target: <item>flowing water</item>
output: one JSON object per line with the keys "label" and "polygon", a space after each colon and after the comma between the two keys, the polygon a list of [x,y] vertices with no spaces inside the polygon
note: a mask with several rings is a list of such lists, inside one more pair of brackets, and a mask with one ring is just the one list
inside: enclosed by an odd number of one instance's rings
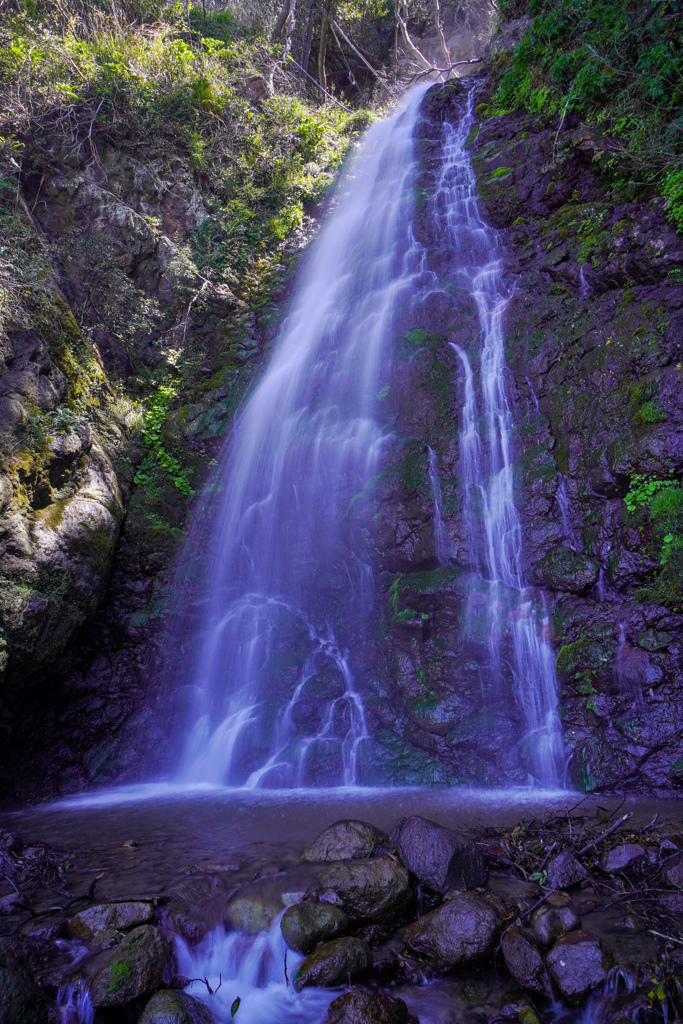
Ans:
{"label": "flowing water", "polygon": [[[345,514],[377,470],[388,435],[380,420],[381,378],[391,359],[391,336],[399,311],[434,287],[436,275],[425,273],[427,254],[415,240],[412,228],[417,163],[413,135],[426,85],[415,89],[397,115],[373,127],[339,189],[337,205],[313,250],[269,366],[237,422],[223,471],[222,502],[210,544],[211,568],[207,583],[206,612],[194,675],[193,720],[181,772],[182,781],[278,788],[353,785],[359,782],[359,754],[369,733],[348,647],[364,630],[374,597],[371,562],[361,535],[355,536]],[[536,784],[557,786],[562,756],[552,651],[546,637],[547,617],[542,601],[526,587],[522,568],[520,519],[515,505],[511,437],[511,416],[505,389],[505,358],[502,319],[509,296],[503,284],[501,240],[479,215],[475,179],[464,143],[473,121],[471,91],[458,127],[443,124],[443,157],[432,209],[438,231],[450,251],[456,286],[468,291],[479,315],[480,335],[469,352],[453,344],[465,381],[459,447],[469,559],[486,592],[489,659],[484,682],[522,721],[522,760]],[[434,508],[434,547],[440,565],[450,561],[436,452],[429,448],[429,472]]]}
{"label": "flowing water", "polygon": [[[413,91],[402,111],[373,127],[340,187],[338,204],[312,253],[290,313],[265,374],[239,417],[223,474],[224,500],[210,545],[213,563],[207,586],[207,612],[195,678],[194,721],[181,772],[186,781],[228,782],[256,786],[298,786],[313,776],[330,786],[355,783],[358,749],[367,735],[364,711],[348,661],[347,644],[354,631],[361,629],[372,599],[372,572],[359,544],[348,534],[344,513],[375,470],[384,438],[376,413],[381,370],[397,307],[419,267],[421,255],[411,236],[414,173],[413,130],[426,85]],[[297,658],[287,641],[301,635],[310,652],[290,698],[291,667]]]}
{"label": "flowing water", "polygon": [[[476,181],[465,143],[473,122],[473,93],[469,92],[466,111],[457,128],[445,122],[442,165],[432,209],[440,232],[446,232],[455,256],[455,285],[468,290],[476,306],[480,328],[480,352],[468,353],[453,343],[464,374],[464,398],[460,436],[461,475],[464,492],[464,513],[470,561],[486,586],[489,630],[489,670],[486,685],[498,690],[504,686],[504,645],[509,634],[512,640],[512,675],[514,694],[523,716],[525,759],[532,777],[544,785],[556,785],[561,773],[562,745],[558,714],[553,652],[548,639],[548,616],[543,602],[525,585],[522,563],[521,524],[515,503],[511,439],[512,419],[505,388],[505,361],[503,317],[509,296],[502,279],[502,247],[498,234],[482,221],[476,197]],[[475,382],[473,355],[479,363],[479,379]]]}

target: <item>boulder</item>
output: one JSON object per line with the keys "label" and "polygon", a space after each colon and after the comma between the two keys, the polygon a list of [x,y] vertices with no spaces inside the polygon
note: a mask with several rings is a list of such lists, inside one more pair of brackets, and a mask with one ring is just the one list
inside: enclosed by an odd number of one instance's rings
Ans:
{"label": "boulder", "polygon": [[126,902],[113,904],[102,904],[87,908],[76,915],[67,923],[66,932],[69,937],[90,941],[100,933],[108,931],[126,931],[138,926],[151,922],[154,917],[154,911],[151,903],[141,902]]}
{"label": "boulder", "polygon": [[153,992],[171,981],[173,962],[173,949],[171,943],[159,928],[149,925],[143,925],[130,932],[118,946],[98,955],[94,970],[88,978],[87,985],[94,1008],[124,1006]]}
{"label": "boulder", "polygon": [[286,943],[290,949],[303,954],[309,954],[321,943],[342,935],[348,928],[348,917],[339,907],[324,903],[303,902],[290,907],[285,912],[281,920],[281,930]]}
{"label": "boulder", "polygon": [[370,992],[360,989],[354,989],[332,1001],[329,1007],[325,1024],[418,1024],[417,1018],[411,1015],[405,1002],[387,994]]}
{"label": "boulder", "polygon": [[366,859],[371,857],[376,849],[386,844],[387,836],[373,825],[358,820],[344,819],[335,823],[325,830],[304,850],[301,859],[306,862],[344,861],[354,859]]}
{"label": "boulder", "polygon": [[485,885],[488,877],[488,871],[485,859],[473,842],[455,832],[419,816],[412,816],[398,823],[391,835],[403,863],[421,882],[441,894],[453,889],[470,889]]}
{"label": "boulder", "polygon": [[402,865],[389,858],[377,858],[370,860],[353,860],[326,865],[318,869],[316,878],[326,901],[328,892],[337,896],[344,911],[352,921],[381,922],[391,920],[406,910],[411,905],[412,893],[408,873]]}
{"label": "boulder", "polygon": [[609,965],[608,959],[598,937],[588,932],[580,930],[571,932],[559,939],[547,955],[547,965],[562,997],[572,1004],[578,1004],[592,991],[607,980]]}
{"label": "boulder", "polygon": [[639,844],[625,843],[614,847],[604,852],[600,860],[600,868],[608,874],[624,874],[635,876],[642,874],[646,869],[648,862],[646,848]]}
{"label": "boulder", "polygon": [[587,871],[570,851],[564,851],[551,859],[547,866],[547,883],[550,888],[556,890],[569,888],[580,883],[587,878]]}
{"label": "boulder", "polygon": [[492,952],[495,937],[501,922],[500,912],[489,900],[482,896],[466,893],[457,896],[443,905],[420,918],[405,930],[405,938],[408,948],[415,953],[429,959],[440,969],[450,969],[482,958]]}
{"label": "boulder", "polygon": [[168,990],[164,990],[155,994],[147,1004],[137,1024],[213,1024],[214,1018],[207,1006],[187,993]]}
{"label": "boulder", "polygon": [[15,956],[12,943],[4,938],[0,943],[0,1024],[47,1024],[50,1019],[50,1006],[44,994],[19,959]]}
{"label": "boulder", "polygon": [[580,927],[580,919],[571,906],[567,905],[559,907],[553,906],[546,903],[537,909],[532,916],[531,925],[535,938],[544,946],[550,946],[563,935]]}
{"label": "boulder", "polygon": [[300,964],[293,977],[294,988],[299,991],[308,986],[331,987],[347,982],[349,978],[355,977],[369,970],[373,961],[368,945],[360,939],[352,937],[345,937],[325,943],[312,953]]}
{"label": "boulder", "polygon": [[526,929],[516,926],[507,929],[502,939],[502,949],[506,964],[512,976],[522,988],[539,996],[548,997],[552,996],[552,990],[541,952],[533,935]]}

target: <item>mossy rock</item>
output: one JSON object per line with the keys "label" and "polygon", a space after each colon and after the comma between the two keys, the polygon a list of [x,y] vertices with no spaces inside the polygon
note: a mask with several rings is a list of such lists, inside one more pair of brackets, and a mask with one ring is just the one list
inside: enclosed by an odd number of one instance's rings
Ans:
{"label": "mossy rock", "polygon": [[529,580],[536,585],[548,589],[579,594],[584,592],[599,581],[599,567],[594,560],[585,555],[577,553],[568,548],[559,546],[553,549],[538,562],[534,566],[529,574]]}
{"label": "mossy rock", "polygon": [[94,973],[89,977],[87,985],[93,1005],[96,1009],[103,1007],[122,1007],[150,994],[171,980],[173,957],[172,945],[160,929],[149,925],[144,925],[131,931],[120,945],[108,951],[97,960]]}

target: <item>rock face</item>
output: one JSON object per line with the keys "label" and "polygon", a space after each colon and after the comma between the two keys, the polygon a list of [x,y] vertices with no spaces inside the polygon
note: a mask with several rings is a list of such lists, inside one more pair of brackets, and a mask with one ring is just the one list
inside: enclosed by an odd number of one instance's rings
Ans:
{"label": "rock face", "polygon": [[358,938],[346,937],[327,942],[306,958],[298,968],[293,977],[293,983],[296,990],[300,991],[307,986],[333,987],[368,971],[373,963],[368,945]]}
{"label": "rock face", "polygon": [[486,898],[472,894],[462,894],[420,918],[405,930],[406,944],[410,950],[432,961],[437,968],[446,970],[481,959],[492,952],[495,936],[500,925],[499,913]]}
{"label": "rock face", "polygon": [[547,882],[549,887],[556,890],[569,888],[580,883],[587,878],[587,871],[571,852],[566,851],[550,859],[547,868]]}
{"label": "rock face", "polygon": [[579,1003],[592,991],[607,980],[609,965],[607,957],[598,938],[590,933],[582,931],[573,931],[559,940],[548,953],[547,962],[551,975],[564,999],[571,1003]]}
{"label": "rock face", "polygon": [[94,1008],[121,1007],[152,993],[158,988],[170,982],[173,962],[173,950],[170,942],[158,928],[148,925],[143,925],[129,933],[119,945],[101,955],[94,965],[94,972],[88,977],[87,985]]}
{"label": "rock face", "polygon": [[343,909],[351,921],[375,922],[379,923],[391,920],[407,909],[413,900],[408,873],[401,865],[387,858],[377,858],[372,860],[339,862],[318,869],[316,875],[323,900],[327,891],[337,894]]}
{"label": "rock face", "polygon": [[373,993],[358,989],[354,989],[331,1002],[324,1024],[417,1024],[417,1018],[410,1014],[404,1001],[393,997],[387,994]]}
{"label": "rock face", "polygon": [[537,995],[545,997],[551,996],[552,992],[544,961],[534,936],[525,929],[514,926],[507,929],[502,939],[502,949],[506,964],[512,976],[522,988]]}
{"label": "rock face", "polygon": [[310,953],[320,944],[344,933],[348,926],[348,918],[342,910],[329,904],[305,902],[289,907],[285,912],[281,920],[281,928],[284,939],[290,949],[303,954]]}
{"label": "rock face", "polygon": [[187,993],[165,990],[155,994],[147,1004],[137,1024],[213,1024],[215,1018],[207,1006]]}
{"label": "rock face", "polygon": [[377,848],[386,843],[386,836],[380,830],[365,822],[353,820],[341,820],[324,830],[317,839],[304,850],[301,860],[312,862],[337,861],[369,858]]}
{"label": "rock face", "polygon": [[485,859],[475,845],[469,840],[455,832],[418,816],[401,820],[392,833],[392,837],[404,865],[417,877],[418,881],[441,893],[457,888],[473,889],[485,884],[489,875]]}

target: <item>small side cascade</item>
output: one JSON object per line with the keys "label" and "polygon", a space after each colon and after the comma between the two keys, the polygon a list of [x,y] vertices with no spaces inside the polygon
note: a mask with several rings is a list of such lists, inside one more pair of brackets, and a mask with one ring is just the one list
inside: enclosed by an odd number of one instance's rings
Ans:
{"label": "small side cascade", "polygon": [[[486,685],[500,695],[510,674],[516,702],[523,716],[523,759],[533,780],[551,788],[559,784],[563,754],[557,703],[554,654],[550,642],[550,624],[545,604],[525,583],[522,565],[522,538],[520,518],[515,505],[511,442],[512,418],[505,391],[505,360],[503,316],[509,298],[502,277],[502,247],[498,234],[481,219],[477,202],[475,177],[465,144],[473,122],[473,91],[469,92],[466,109],[457,127],[443,124],[443,160],[433,202],[433,217],[438,231],[446,238],[453,257],[451,270],[455,286],[468,291],[478,314],[481,341],[478,376],[473,373],[471,356],[461,346],[450,343],[461,364],[465,381],[460,443],[463,503],[471,566],[479,577],[486,597],[489,658]],[[505,647],[511,638],[511,662]]]}
{"label": "small side cascade", "polygon": [[57,1019],[60,1024],[94,1024],[94,1008],[88,990],[82,987],[81,983],[71,984],[60,985],[57,996]]}
{"label": "small side cascade", "polygon": [[440,565],[446,565],[449,561],[449,550],[445,527],[442,514],[442,494],[438,468],[438,461],[435,451],[429,446],[429,476],[434,508],[434,535],[435,553]]}
{"label": "small side cascade", "polygon": [[569,547],[576,552],[582,552],[583,546],[577,537],[571,522],[569,507],[569,500],[565,478],[563,474],[559,473],[559,481],[555,496],[560,511],[563,529],[565,539]]}
{"label": "small side cascade", "polygon": [[269,930],[253,935],[238,931],[227,933],[221,926],[211,932],[197,945],[191,947],[181,938],[175,939],[179,974],[187,978],[207,980],[190,982],[185,991],[206,1004],[217,1019],[229,1021],[235,1001],[239,999],[239,1016],[246,1021],[263,1022],[276,1021],[280,1024],[301,1024],[305,1021],[323,1020],[328,1004],[340,993],[310,986],[297,993],[292,984],[292,977],[303,957],[288,949],[281,934],[279,914]]}

